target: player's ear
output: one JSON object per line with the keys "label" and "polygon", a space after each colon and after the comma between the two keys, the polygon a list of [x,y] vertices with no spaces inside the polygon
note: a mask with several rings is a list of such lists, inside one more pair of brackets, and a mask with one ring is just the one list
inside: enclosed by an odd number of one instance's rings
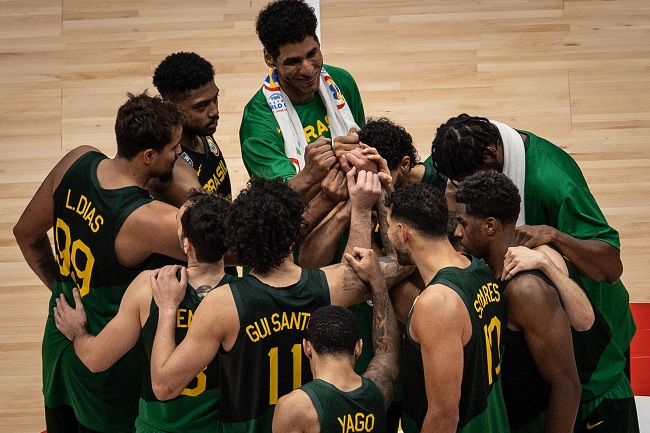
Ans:
{"label": "player's ear", "polygon": [[265,63],[266,61],[267,66],[271,67],[275,67],[276,65],[275,59],[273,57],[266,49],[263,49],[264,57]]}
{"label": "player's ear", "polygon": [[498,221],[493,217],[488,217],[484,222],[484,228],[487,235],[491,236],[495,234],[497,229],[498,223]]}
{"label": "player's ear", "polygon": [[303,340],[302,342],[303,350],[307,358],[311,360],[312,356],[312,348],[311,344],[308,340],[304,339]]}
{"label": "player's ear", "polygon": [[362,339],[359,339],[356,344],[355,347],[354,353],[355,359],[359,357],[361,355],[362,351],[363,342]]}
{"label": "player's ear", "polygon": [[147,165],[149,165],[153,163],[157,154],[153,149],[147,149],[142,152],[142,154],[143,162]]}
{"label": "player's ear", "polygon": [[488,145],[488,146],[483,152],[483,158],[484,164],[489,165],[491,165],[499,161],[497,156],[498,154],[497,150],[496,145]]}
{"label": "player's ear", "polygon": [[399,165],[400,172],[404,173],[408,173],[410,171],[411,167],[411,161],[409,156],[404,156],[400,162]]}

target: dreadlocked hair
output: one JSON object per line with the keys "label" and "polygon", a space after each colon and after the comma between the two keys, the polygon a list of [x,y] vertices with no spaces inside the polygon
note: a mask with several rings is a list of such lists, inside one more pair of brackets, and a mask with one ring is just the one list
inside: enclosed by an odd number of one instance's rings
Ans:
{"label": "dreadlocked hair", "polygon": [[498,129],[487,118],[470,116],[466,114],[462,114],[449,120],[438,128],[432,144],[432,156],[438,172],[452,179],[461,179],[479,170],[484,168],[484,154],[490,145],[497,146],[501,145],[501,139]]}

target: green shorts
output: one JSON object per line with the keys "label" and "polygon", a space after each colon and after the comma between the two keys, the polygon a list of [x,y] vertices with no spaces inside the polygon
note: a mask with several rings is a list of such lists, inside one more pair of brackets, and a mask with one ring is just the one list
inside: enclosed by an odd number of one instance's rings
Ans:
{"label": "green shorts", "polygon": [[640,433],[635,401],[629,382],[623,374],[618,383],[605,393],[602,397],[586,402],[581,403],[579,409],[574,433]]}

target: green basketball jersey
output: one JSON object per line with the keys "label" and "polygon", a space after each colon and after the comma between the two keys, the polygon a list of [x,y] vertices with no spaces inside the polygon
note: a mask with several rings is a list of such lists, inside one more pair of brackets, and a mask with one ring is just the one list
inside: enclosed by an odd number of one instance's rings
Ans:
{"label": "green basketball jersey", "polygon": [[228,353],[220,349],[219,364],[221,391],[220,427],[226,432],[270,432],[274,408],[279,398],[313,379],[309,363],[303,354],[302,343],[311,313],[321,307],[330,304],[329,288],[323,271],[303,269],[300,281],[288,287],[276,288],[268,286],[250,274],[230,285],[239,316],[240,330],[233,347]]}
{"label": "green basketball jersey", "polygon": [[[218,409],[220,397],[217,356],[203,369],[174,400],[159,401],[152,390],[150,369],[148,363],[144,369],[144,378],[139,407],[139,413],[136,423],[137,432],[215,432],[217,428]],[[175,341],[177,346],[181,343],[187,334],[194,313],[203,298],[199,297],[194,287],[188,284],[187,291],[177,310],[176,319]],[[159,310],[154,300],[151,301],[150,314],[142,329],[141,337],[149,362],[150,360],[159,317]],[[238,279],[232,275],[226,274],[217,286],[234,282]]]}
{"label": "green basketball jersey", "polygon": [[42,346],[43,362],[43,388],[46,406],[52,408],[64,405],[72,406],[79,422],[90,429],[108,432],[132,431],[137,413],[137,402],[142,379],[144,352],[139,343],[111,368],[101,373],[91,373],[76,356],[71,342],[57,330],[52,312],[56,300],[62,292],[73,307],[72,287],[78,287],[88,319],[88,331],[96,336],[117,313],[121,299],[128,285],[146,265],[136,269],[127,269],[119,263],[114,250],[115,239],[124,221],[137,208],[152,201],[147,191],[135,186],[109,190],[100,187],[96,174],[97,164],[107,156],[97,152],[88,152],[75,161],[62,179],[54,194],[54,250],[60,273],[54,281]]}
{"label": "green basketball jersey", "polygon": [[[500,377],[503,342],[501,334],[507,323],[507,318],[505,301],[491,271],[484,261],[471,258],[472,262],[466,269],[452,267],[442,268],[428,285],[441,284],[452,289],[460,296],[468,310],[472,325],[472,335],[468,343],[464,346],[463,369],[459,407],[459,421],[457,431],[465,433],[498,433],[509,432],[507,417],[502,394]],[[425,386],[425,376],[420,348],[411,338],[409,332],[413,310],[411,310],[405,332],[410,344],[404,344],[404,413],[402,426],[405,433],[419,432],[427,411],[427,398]]]}
{"label": "green basketball jersey", "polygon": [[446,189],[447,178],[444,176],[438,173],[437,169],[432,160],[431,154],[422,164],[424,165],[425,171],[423,176],[421,182],[432,186],[438,189],[444,193]]}
{"label": "green basketball jersey", "polygon": [[[571,328],[575,360],[582,389],[579,414],[582,418],[590,413],[583,408],[594,407],[594,402],[607,398],[633,397],[632,389],[624,372],[626,359],[614,342],[608,324],[598,309],[594,306],[595,321],[589,330],[579,331]],[[504,396],[510,424],[513,432],[522,433],[543,432],[547,405],[550,394],[550,388],[540,374],[528,349],[523,333],[508,329],[506,336],[506,350],[504,355],[502,379]],[[532,270],[523,273],[536,275],[554,288],[555,286],[542,271]],[[567,262],[571,277],[583,288],[580,277],[574,267]],[[508,282],[503,282],[501,287],[506,291]],[[586,294],[593,306],[593,300]],[[609,392],[616,389],[616,394]]]}
{"label": "green basketball jersey", "polygon": [[386,418],[386,409],[384,396],[372,380],[362,377],[362,386],[350,392],[343,392],[331,384],[320,379],[316,379],[302,386],[301,389],[307,393],[317,411],[321,433],[361,432],[388,433],[388,428]]}
{"label": "green basketball jersey", "polygon": [[[562,149],[544,139],[526,131],[518,131],[530,137],[525,156],[526,167],[524,193],[525,215],[526,223],[532,225],[548,225],[579,239],[594,239],[608,243],[616,248],[620,248],[619,236],[616,230],[610,227],[590,190],[578,165],[573,158]],[[586,279],[582,279],[587,291],[610,327],[614,341],[623,353],[627,351],[636,329],[629,305],[629,294],[620,279],[614,285]]]}
{"label": "green basketball jersey", "polygon": [[212,136],[200,136],[204,147],[203,152],[197,152],[182,145],[182,150],[181,157],[187,161],[194,169],[197,173],[198,179],[204,190],[211,192],[216,192],[229,200],[232,200],[231,189],[231,183],[229,174],[224,157],[218,145]]}

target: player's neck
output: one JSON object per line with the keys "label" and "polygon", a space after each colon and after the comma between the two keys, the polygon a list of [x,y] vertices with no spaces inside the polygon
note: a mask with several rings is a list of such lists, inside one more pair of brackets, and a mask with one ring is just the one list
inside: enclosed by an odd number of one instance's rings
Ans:
{"label": "player's neck", "polygon": [[425,166],[422,164],[415,164],[411,169],[411,170],[404,174],[407,185],[412,185],[417,184],[421,182],[424,176],[425,170]]}
{"label": "player's neck", "polygon": [[421,242],[412,246],[413,256],[412,258],[420,273],[425,284],[432,280],[435,275],[442,269],[448,267],[456,267],[462,269],[468,267],[471,263],[469,259],[454,249],[447,239],[433,240],[429,240],[421,239]]}
{"label": "player's neck", "polygon": [[500,278],[503,270],[504,258],[509,247],[517,245],[516,238],[516,233],[513,227],[513,231],[502,231],[491,239],[488,254],[484,259],[496,277]]}
{"label": "player's neck", "polygon": [[208,286],[213,287],[221,281],[225,275],[223,259],[217,262],[212,263],[198,262],[199,261],[189,259],[187,268],[188,278],[188,283],[192,286],[196,288],[203,286]]}
{"label": "player's neck", "polygon": [[203,153],[204,148],[203,147],[203,143],[200,137],[194,133],[190,132],[186,132],[184,131],[181,137],[180,142],[182,146],[191,150],[199,153]]}
{"label": "player's neck", "polygon": [[97,168],[97,176],[100,186],[105,189],[115,189],[130,186],[137,186],[144,188],[151,178],[141,165],[137,163],[138,157],[129,160],[119,155],[112,159],[106,159],[100,162]]}
{"label": "player's neck", "polygon": [[360,387],[362,383],[362,379],[354,370],[354,359],[345,357],[333,357],[329,356],[325,357],[321,356],[314,360],[314,379],[320,379],[331,384],[340,390],[346,392],[352,391]]}
{"label": "player's neck", "polygon": [[250,273],[252,275],[259,279],[263,283],[272,287],[283,288],[295,284],[299,281],[302,274],[302,268],[293,263],[293,255],[289,254],[281,265],[266,272],[262,273],[253,268]]}

